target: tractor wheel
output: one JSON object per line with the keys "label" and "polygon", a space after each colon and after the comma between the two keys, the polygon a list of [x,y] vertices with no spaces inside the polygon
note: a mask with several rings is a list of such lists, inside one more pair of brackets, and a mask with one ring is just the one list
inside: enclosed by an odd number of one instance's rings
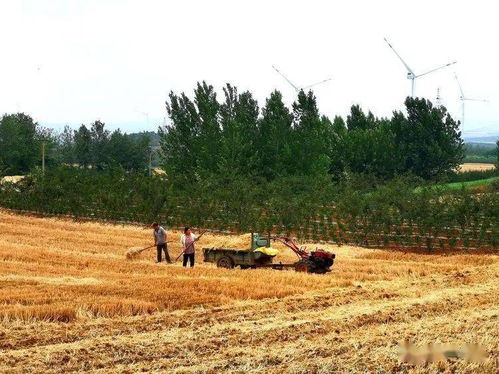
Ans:
{"label": "tractor wheel", "polygon": [[300,272],[312,273],[314,270],[313,262],[307,259],[303,259],[294,264],[295,270],[295,271]]}
{"label": "tractor wheel", "polygon": [[225,268],[230,269],[234,267],[234,265],[232,259],[229,257],[223,257],[219,259],[217,263],[217,267],[221,268]]}

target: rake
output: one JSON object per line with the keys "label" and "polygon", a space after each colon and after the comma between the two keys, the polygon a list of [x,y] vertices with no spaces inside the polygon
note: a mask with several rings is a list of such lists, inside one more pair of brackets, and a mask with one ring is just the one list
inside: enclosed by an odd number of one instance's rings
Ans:
{"label": "rake", "polygon": [[[155,247],[156,247],[156,245],[152,245],[144,248],[138,247],[132,247],[127,250],[125,254],[126,258],[130,260],[131,259],[138,257],[140,254],[148,249]],[[164,244],[172,243],[169,241]]]}

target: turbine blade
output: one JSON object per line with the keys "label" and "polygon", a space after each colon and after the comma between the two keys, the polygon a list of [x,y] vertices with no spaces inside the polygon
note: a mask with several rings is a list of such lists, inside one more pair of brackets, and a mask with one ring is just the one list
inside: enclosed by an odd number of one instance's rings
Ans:
{"label": "turbine blade", "polygon": [[403,64],[409,72],[415,76],[415,74],[413,71],[401,57],[389,42],[386,37],[384,39],[385,41],[388,45],[393,51]]}
{"label": "turbine blade", "polygon": [[272,68],[286,80],[297,92],[299,92],[299,88],[296,86],[283,74],[273,65],[272,64]]}
{"label": "turbine blade", "polygon": [[488,102],[488,100],[484,99],[469,98],[465,97],[464,96],[463,100],[468,101],[484,102]]}
{"label": "turbine blade", "polygon": [[457,61],[454,61],[449,63],[438,67],[424,73],[417,75],[416,78],[429,74],[436,71],[452,65],[457,63]]}
{"label": "turbine blade", "polygon": [[464,93],[461,85],[456,73],[454,73],[454,76],[456,80],[460,90],[461,95],[461,99],[464,99]]}
{"label": "turbine blade", "polygon": [[331,78],[327,78],[327,79],[320,81],[304,87],[301,89],[305,90],[317,85],[328,82],[329,81],[333,79]]}

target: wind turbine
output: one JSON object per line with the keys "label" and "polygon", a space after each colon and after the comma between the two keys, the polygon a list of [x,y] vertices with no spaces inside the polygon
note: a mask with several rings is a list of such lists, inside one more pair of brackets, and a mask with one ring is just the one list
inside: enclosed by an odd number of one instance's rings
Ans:
{"label": "wind turbine", "polygon": [[442,105],[442,100],[441,96],[440,87],[438,87],[437,90],[436,103],[436,105],[439,109]]}
{"label": "wind turbine", "polygon": [[273,65],[272,64],[272,68],[286,80],[296,91],[298,94],[301,90],[305,90],[317,85],[328,82],[328,81],[332,80],[332,78],[328,78],[312,84],[303,87],[299,87],[294,84],[282,73]]}
{"label": "wind turbine", "polygon": [[460,95],[459,100],[461,101],[462,121],[462,128],[464,131],[465,113],[465,101],[473,101],[484,102],[488,102],[487,100],[483,99],[470,98],[465,96],[463,90],[456,73],[454,73],[454,76],[458,85],[460,91]]}
{"label": "wind turbine", "polygon": [[458,61],[454,61],[444,65],[437,67],[426,72],[421,74],[415,74],[414,72],[402,58],[393,47],[387,39],[388,38],[384,38],[385,41],[388,45],[393,51],[403,64],[407,70],[407,79],[411,79],[411,97],[414,97],[415,81],[418,78],[436,71],[441,69],[452,65],[456,63]]}

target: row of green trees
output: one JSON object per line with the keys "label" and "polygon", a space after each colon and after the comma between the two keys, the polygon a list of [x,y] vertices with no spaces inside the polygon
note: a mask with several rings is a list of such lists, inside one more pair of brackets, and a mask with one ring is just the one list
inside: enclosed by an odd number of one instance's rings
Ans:
{"label": "row of green trees", "polygon": [[180,189],[164,175],[146,177],[133,173],[126,173],[122,169],[102,171],[64,167],[51,169],[43,176],[37,173],[16,184],[0,184],[0,205],[8,208],[54,214],[66,214],[75,217],[146,223],[158,220],[170,227],[188,225],[234,232],[269,232],[311,239],[370,246],[445,247],[497,248],[499,229],[499,194],[495,191],[483,191],[478,194],[468,190],[448,191],[429,186],[415,190],[413,177],[398,177],[387,183],[374,186],[360,177],[350,178],[336,184],[330,183],[329,176],[288,176],[268,182],[263,179],[235,178],[207,178],[198,183],[187,184]]}
{"label": "row of green trees", "polygon": [[473,143],[465,145],[465,162],[496,163],[499,161],[499,140],[496,145],[492,144],[485,144]]}
{"label": "row of green trees", "polygon": [[150,138],[145,134],[137,136],[133,136],[123,133],[118,129],[112,132],[105,129],[105,124],[100,121],[95,121],[88,129],[85,125],[81,125],[76,131],[67,126],[59,137],[60,160],[66,164],[83,166],[84,167],[93,167],[101,170],[113,166],[120,166],[129,171],[142,171],[146,169],[149,161],[150,154],[152,150],[150,147]]}
{"label": "row of green trees", "polygon": [[81,125],[76,131],[67,126],[61,134],[56,134],[53,130],[41,126],[29,116],[23,113],[16,114],[4,115],[0,120],[0,174],[11,175],[26,174],[42,163],[42,154],[45,153],[45,163],[47,167],[62,164],[101,169],[119,166],[128,171],[143,171],[147,168],[151,152],[149,135],[139,134],[130,135],[122,133],[119,129],[112,132],[105,129],[105,124],[97,120],[89,126]]}
{"label": "row of green trees", "polygon": [[284,103],[280,92],[274,90],[261,110],[250,92],[239,93],[235,87],[228,85],[224,88],[224,98],[220,102],[213,87],[204,82],[197,85],[192,99],[184,94],[171,93],[166,106],[172,123],[159,131],[163,165],[170,175],[192,181],[194,177],[199,180],[214,175],[260,176],[270,180],[284,176],[297,175],[323,175],[330,174],[338,181],[350,173],[372,174],[385,180],[409,172],[428,180],[438,177],[458,166],[463,157],[463,143],[459,129],[459,123],[453,120],[444,107],[434,107],[429,100],[408,97],[405,102],[406,114],[396,110],[391,118],[378,118],[354,104],[346,120],[338,116],[332,120],[320,114],[315,96],[310,92],[300,91],[290,110]]}
{"label": "row of green trees", "polygon": [[[366,114],[359,106],[354,105],[346,119],[337,116],[332,120],[320,114],[313,92],[300,92],[290,109],[285,105],[279,91],[272,92],[261,109],[249,91],[241,93],[231,85],[224,86],[224,98],[220,102],[213,87],[204,82],[197,85],[192,99],[184,94],[171,93],[166,106],[172,123],[160,129],[161,161],[171,177],[192,181],[193,176],[199,180],[214,175],[262,176],[268,180],[291,175],[330,175],[338,181],[350,173],[372,174],[385,180],[407,172],[429,179],[440,177],[457,166],[463,158],[463,144],[458,130],[459,124],[454,121],[443,107],[434,107],[428,100],[407,98],[406,113],[395,111],[391,118],[377,118],[370,112]],[[41,164],[41,146],[45,145],[47,165],[62,163],[100,169],[118,165],[130,171],[144,170],[151,153],[150,137],[146,135],[130,136],[117,130],[111,133],[99,120],[88,126],[82,125],[76,130],[66,127],[61,134],[55,135],[53,131],[40,126],[25,114],[4,115],[0,121],[0,170],[7,174],[26,174],[33,166]]]}

